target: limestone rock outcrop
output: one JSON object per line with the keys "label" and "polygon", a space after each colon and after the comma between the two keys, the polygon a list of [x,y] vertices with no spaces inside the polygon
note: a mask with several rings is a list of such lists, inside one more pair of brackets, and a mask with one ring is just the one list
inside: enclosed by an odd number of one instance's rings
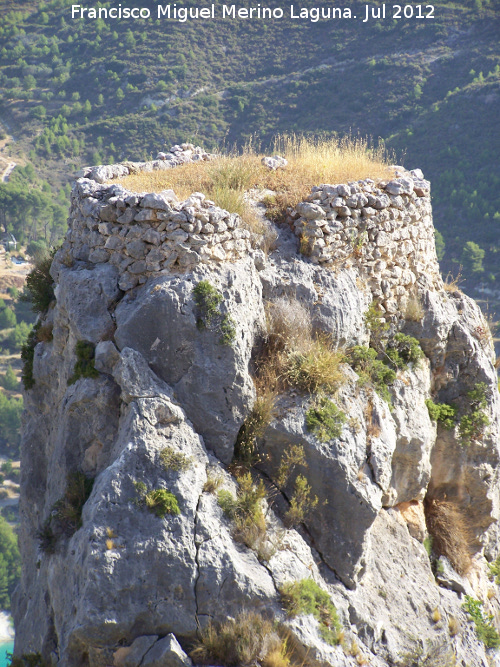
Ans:
{"label": "limestone rock outcrop", "polygon": [[[444,662],[453,654],[468,667],[487,667],[490,657],[463,608],[466,593],[475,596],[494,617],[499,611],[495,584],[488,579],[488,563],[498,558],[500,406],[492,348],[479,307],[460,292],[444,290],[435,256],[429,189],[420,171],[395,173],[394,180],[318,186],[293,214],[295,225],[278,229],[276,247],[266,258],[252,247],[238,217],[216,207],[199,193],[180,203],[172,193],[133,193],[105,181],[134,169],[173,168],[186,152],[206,157],[185,146],[157,160],[170,166],[131,164],[120,169],[92,168],[75,182],[68,234],[52,265],[55,299],[39,322],[52,332],[33,348],[33,387],[26,392],[22,449],[20,545],[23,563],[21,583],[15,595],[16,655],[41,653],[48,664],[70,667],[186,665],[199,630],[248,610],[271,617],[284,627],[306,666],[355,666],[362,657],[372,666],[407,665],[430,654]],[[344,416],[335,435],[321,438],[307,421],[315,397],[301,389],[282,385],[267,423],[257,436],[258,458],[252,474],[268,489],[263,506],[267,527],[265,541],[236,540],[234,525],[214,489],[237,495],[238,468],[230,464],[257,397],[254,378],[267,329],[266,308],[280,300],[300,302],[313,328],[346,354],[339,366],[344,379],[337,392],[325,392]],[[349,350],[371,341],[365,314],[373,301],[391,332],[415,337],[425,356],[396,369],[388,402],[367,375],[349,363]],[[287,616],[280,594],[287,583],[311,578],[327,592],[338,613],[344,639],[339,645],[328,644],[315,615]],[[446,503],[467,520],[468,572],[438,554],[427,554],[431,503]],[[292,447],[301,448],[310,504],[295,526],[286,518],[294,492],[293,479],[277,484],[278,467]],[[63,513],[71,479],[92,479],[81,505],[81,519]],[[455,406],[457,419],[447,426],[431,417],[427,401]],[[194,288],[203,283],[213,298],[204,322]],[[482,429],[465,426],[474,409],[482,411]],[[227,341],[221,338],[221,326],[230,323]],[[82,358],[82,342],[92,354]]]}

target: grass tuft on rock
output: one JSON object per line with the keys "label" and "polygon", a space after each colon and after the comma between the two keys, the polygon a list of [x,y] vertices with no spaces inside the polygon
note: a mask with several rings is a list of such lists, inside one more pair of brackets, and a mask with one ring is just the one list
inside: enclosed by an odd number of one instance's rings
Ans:
{"label": "grass tuft on rock", "polygon": [[438,556],[445,556],[450,562],[453,568],[461,575],[466,575],[472,565],[471,556],[471,546],[474,541],[466,519],[456,504],[433,498],[426,498],[424,502],[424,508],[426,523],[429,534],[432,538],[432,551]]}
{"label": "grass tuft on rock", "polygon": [[341,365],[344,359],[343,353],[333,349],[327,337],[319,337],[310,341],[305,349],[290,352],[286,360],[286,365],[284,369],[284,376],[290,385],[312,394],[322,391],[329,393],[335,393],[345,380]]}
{"label": "grass tuft on rock", "polygon": [[320,635],[328,644],[337,645],[342,639],[342,630],[336,610],[327,592],[323,590],[311,579],[301,579],[303,580],[285,584],[280,591],[285,610],[290,617],[312,614],[318,620]]}
{"label": "grass tuft on rock", "polygon": [[190,656],[195,664],[208,665],[218,665],[222,667],[286,667],[290,664],[290,660],[285,641],[281,639],[275,630],[272,622],[256,612],[242,611],[234,618],[219,624],[210,623],[200,634],[200,638]]}
{"label": "grass tuft on rock", "polygon": [[144,500],[146,507],[158,517],[163,519],[167,514],[172,515],[178,515],[181,513],[176,496],[172,493],[165,489],[156,489],[147,493]]}
{"label": "grass tuft on rock", "polygon": [[136,489],[138,496],[136,500],[137,505],[146,507],[150,511],[160,518],[164,518],[167,514],[175,516],[182,514],[176,496],[165,488],[160,488],[147,491],[147,485],[143,482],[135,482],[134,485]]}

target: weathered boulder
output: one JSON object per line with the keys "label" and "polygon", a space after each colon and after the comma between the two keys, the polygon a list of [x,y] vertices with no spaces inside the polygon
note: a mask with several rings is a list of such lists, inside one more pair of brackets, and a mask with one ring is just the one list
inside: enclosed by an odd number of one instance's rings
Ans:
{"label": "weathered boulder", "polygon": [[[305,474],[312,490],[311,500],[315,494],[320,500],[318,507],[306,516],[305,522],[322,557],[347,586],[354,586],[364,569],[364,556],[370,528],[382,506],[382,489],[375,481],[365,465],[368,457],[366,431],[363,427],[364,418],[362,406],[354,399],[355,387],[351,384],[341,390],[336,403],[351,419],[351,424],[345,424],[339,437],[322,443],[307,428],[305,414],[311,403],[311,399],[286,395],[279,399],[276,408],[280,417],[271,422],[264,435],[262,449],[263,466],[275,475],[283,455],[291,445],[303,446],[307,467]],[[291,499],[293,492],[292,479],[286,492]]]}
{"label": "weathered boulder", "polygon": [[[230,462],[237,433],[254,398],[255,392],[249,372],[249,361],[257,336],[264,326],[262,301],[260,285],[253,263],[250,258],[233,265],[224,265],[217,270],[200,267],[193,274],[164,276],[146,285],[139,294],[122,300],[116,310],[117,329],[115,339],[119,348],[131,347],[141,352],[158,375],[173,387],[176,396],[188,416],[209,447],[226,463]],[[232,344],[220,344],[221,332],[197,328],[197,309],[193,296],[193,289],[201,280],[206,280],[219,291],[223,298],[223,311],[235,322],[235,338]]]}

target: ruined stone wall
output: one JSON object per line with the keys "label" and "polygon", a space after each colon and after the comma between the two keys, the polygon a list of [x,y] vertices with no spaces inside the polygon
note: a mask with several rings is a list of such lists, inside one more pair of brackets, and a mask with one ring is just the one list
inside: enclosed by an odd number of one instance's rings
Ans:
{"label": "ruined stone wall", "polygon": [[401,168],[395,168],[399,177],[389,182],[376,183],[371,178],[353,183],[314,187],[308,201],[299,204],[293,213],[295,234],[301,239],[301,250],[312,262],[330,266],[340,265],[345,266],[354,265],[366,279],[373,296],[378,299],[382,308],[391,315],[404,308],[418,284],[430,290],[440,289],[442,285],[435,249],[429,181],[424,180],[421,170],[406,172]]}
{"label": "ruined stone wall", "polygon": [[[172,147],[170,154],[160,153],[157,160],[145,163],[130,163],[89,168],[83,171],[73,190],[69,231],[62,251],[68,261],[81,260],[96,263],[110,262],[120,268],[120,289],[125,291],[145,282],[148,277],[170,272],[190,270],[200,262],[235,261],[251,251],[251,233],[242,227],[241,218],[219,208],[201,193],[193,193],[185,202],[179,202],[171,190],[151,194],[130,192],[121,186],[102,182],[131,173],[172,168],[184,163],[215,158],[190,144]],[[294,233],[300,238],[300,252],[314,263],[330,267],[356,267],[384,311],[390,316],[405,310],[409,299],[417,296],[418,286],[437,291],[442,285],[435,249],[429,181],[424,180],[421,170],[407,171],[395,166],[396,179],[376,184],[371,178],[347,184],[315,186],[307,201],[298,204],[292,213]]]}
{"label": "ruined stone wall", "polygon": [[70,263],[74,260],[82,260],[97,264],[108,262],[118,267],[120,274],[119,287],[125,291],[145,282],[148,277],[160,275],[166,272],[191,270],[198,262],[233,260],[246,255],[250,248],[250,231],[240,228],[241,218],[217,207],[201,193],[195,193],[184,202],[178,202],[172,191],[149,194],[132,193],[117,185],[101,185],[92,180],[79,178],[73,191],[69,220],[69,228],[60,256],[63,262]]}

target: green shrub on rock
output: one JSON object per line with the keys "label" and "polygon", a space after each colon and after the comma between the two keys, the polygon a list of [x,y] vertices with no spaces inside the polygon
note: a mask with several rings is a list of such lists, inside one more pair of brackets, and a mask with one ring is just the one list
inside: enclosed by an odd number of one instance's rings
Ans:
{"label": "green shrub on rock", "polygon": [[445,429],[452,429],[456,423],[457,408],[455,405],[443,403],[434,403],[431,399],[427,399],[425,403],[428,409],[429,415],[432,420],[440,423]]}
{"label": "green shrub on rock", "polygon": [[473,440],[477,440],[483,435],[485,427],[490,424],[489,419],[484,410],[487,406],[487,385],[484,382],[476,383],[473,389],[467,393],[470,403],[470,408],[467,414],[463,415],[460,420],[459,427],[460,436],[463,444],[469,444]]}
{"label": "green shrub on rock", "polygon": [[320,633],[324,641],[332,645],[336,645],[340,643],[342,636],[342,630],[335,607],[333,605],[327,592],[323,590],[311,579],[305,579],[291,583],[285,584],[281,590],[282,601],[288,615],[292,617],[303,614],[306,615],[311,614],[318,620]]}
{"label": "green shrub on rock", "polygon": [[401,333],[397,333],[388,345],[386,352],[387,355],[396,368],[403,370],[407,369],[410,363],[416,364],[424,355],[418,340],[411,336]]}
{"label": "green shrub on rock", "polygon": [[208,280],[202,280],[193,288],[193,296],[198,312],[197,323],[197,327],[201,330],[206,328],[219,334],[220,338],[219,343],[225,345],[231,345],[235,339],[236,333],[235,321],[228,315],[223,315],[221,311],[221,305],[223,301],[223,296]]}
{"label": "green shrub on rock", "polygon": [[468,595],[465,595],[465,602],[462,606],[466,612],[470,615],[475,625],[476,634],[479,640],[488,648],[500,648],[500,636],[493,623],[494,619],[493,615],[486,613],[484,615],[482,608],[483,602],[475,599]]}
{"label": "green shrub on rock", "polygon": [[355,346],[350,350],[349,355],[350,364],[359,376],[359,380],[362,385],[369,383],[373,384],[378,394],[390,404],[391,397],[388,386],[393,383],[396,378],[396,374],[394,370],[390,368],[381,360],[377,358],[378,354],[375,349],[364,346]]}
{"label": "green shrub on rock", "polygon": [[21,349],[21,359],[23,362],[23,368],[21,373],[21,377],[23,384],[25,390],[30,390],[35,384],[35,380],[33,374],[34,354],[34,350],[38,342],[38,330],[40,327],[40,323],[37,323],[30,332],[26,342]]}
{"label": "green shrub on rock", "polygon": [[26,281],[25,291],[21,299],[30,302],[33,311],[37,313],[45,313],[48,309],[51,302],[54,298],[53,281],[50,271],[53,259],[54,252],[39,257],[35,261],[35,266],[28,275]]}
{"label": "green shrub on rock", "polygon": [[343,425],[346,421],[346,416],[331,400],[324,396],[318,398],[316,402],[312,405],[306,413],[306,423],[309,430],[322,442],[327,442],[333,439],[339,438],[342,432]]}
{"label": "green shrub on rock", "polygon": [[72,375],[68,380],[68,385],[74,384],[79,378],[95,378],[99,376],[99,372],[95,368],[94,363],[95,347],[93,343],[86,341],[77,341],[75,350],[77,358]]}

